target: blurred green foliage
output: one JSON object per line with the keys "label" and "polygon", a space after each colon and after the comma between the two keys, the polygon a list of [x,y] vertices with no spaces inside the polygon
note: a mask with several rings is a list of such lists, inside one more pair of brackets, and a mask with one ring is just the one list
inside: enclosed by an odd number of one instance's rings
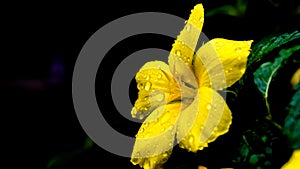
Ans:
{"label": "blurred green foliage", "polygon": [[295,86],[295,91],[296,91],[292,98],[290,103],[287,108],[288,114],[288,115],[285,120],[284,129],[283,127],[283,132],[288,138],[289,143],[291,148],[294,149],[300,149],[300,82],[299,84]]}

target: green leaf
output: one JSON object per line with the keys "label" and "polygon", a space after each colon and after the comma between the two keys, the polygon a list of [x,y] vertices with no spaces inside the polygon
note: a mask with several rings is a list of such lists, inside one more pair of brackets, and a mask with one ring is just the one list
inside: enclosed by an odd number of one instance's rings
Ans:
{"label": "green leaf", "polygon": [[286,117],[284,126],[283,131],[283,132],[287,137],[291,148],[294,149],[299,149],[300,147],[300,82],[299,84],[295,86],[296,92],[293,96],[289,105],[287,108],[288,112],[288,116]]}
{"label": "green leaf", "polygon": [[282,49],[279,53],[280,56],[276,58],[275,58],[274,62],[268,62],[264,63],[253,73],[254,77],[254,82],[256,85],[258,89],[263,95],[266,101],[266,106],[267,106],[270,118],[272,117],[270,115],[269,104],[267,100],[268,98],[268,93],[271,81],[276,76],[277,72],[280,68],[284,66],[289,57],[296,51],[300,49],[300,45],[298,45],[288,49]]}
{"label": "green leaf", "polygon": [[208,16],[212,16],[218,14],[223,14],[237,17],[244,16],[246,11],[248,1],[246,0],[237,0],[236,4],[232,5],[229,4],[218,7],[213,9],[209,11],[204,15]]}
{"label": "green leaf", "polygon": [[47,164],[46,169],[59,168],[64,168],[65,165],[77,156],[85,151],[89,149],[94,145],[93,141],[89,138],[86,138],[86,139],[83,146],[75,150],[68,152],[62,152],[58,154],[51,158]]}
{"label": "green leaf", "polygon": [[279,36],[273,37],[268,40],[265,42],[260,42],[255,45],[252,50],[251,55],[248,60],[247,67],[249,67],[261,60],[263,56],[267,54],[273,50],[278,48],[285,44],[294,40],[300,38],[300,32],[296,31],[295,31],[291,33],[286,33]]}

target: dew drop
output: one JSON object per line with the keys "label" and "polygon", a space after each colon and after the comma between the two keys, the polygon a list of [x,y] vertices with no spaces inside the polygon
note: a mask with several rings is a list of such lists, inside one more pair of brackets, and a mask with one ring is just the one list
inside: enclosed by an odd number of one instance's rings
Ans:
{"label": "dew drop", "polygon": [[204,22],[204,18],[202,17],[198,20],[200,20],[200,22]]}
{"label": "dew drop", "polygon": [[244,74],[246,70],[247,69],[243,68],[240,70],[241,74]]}
{"label": "dew drop", "polygon": [[237,53],[242,52],[242,49],[239,47],[237,47],[235,50],[235,52],[239,52]]}
{"label": "dew drop", "polygon": [[140,114],[138,118],[141,120],[145,117],[144,116],[143,114]]}
{"label": "dew drop", "polygon": [[159,73],[157,77],[158,79],[162,78],[162,75],[160,74]]}
{"label": "dew drop", "polygon": [[182,51],[178,50],[174,53],[178,56],[181,56],[181,52]]}
{"label": "dew drop", "polygon": [[151,89],[152,83],[150,82],[146,82],[144,88],[147,92],[148,91]]}
{"label": "dew drop", "polygon": [[138,131],[141,133],[143,133],[144,132],[144,128],[142,128]]}
{"label": "dew drop", "polygon": [[161,155],[165,158],[168,157],[168,153],[164,153]]}
{"label": "dew drop", "polygon": [[136,118],[137,111],[136,108],[133,108],[131,112],[133,118]]}
{"label": "dew drop", "polygon": [[171,125],[169,128],[171,131],[174,127],[174,125]]}
{"label": "dew drop", "polygon": [[132,158],[132,162],[133,164],[137,164],[138,162],[138,158]]}
{"label": "dew drop", "polygon": [[164,100],[164,94],[160,93],[159,95],[158,93],[155,97],[158,102],[160,102]]}
{"label": "dew drop", "polygon": [[194,139],[193,135],[192,137],[191,135],[188,140],[190,142],[188,143],[193,143]]}
{"label": "dew drop", "polygon": [[183,149],[185,148],[183,144],[179,144],[179,147]]}
{"label": "dew drop", "polygon": [[205,107],[209,110],[211,109],[211,104],[209,104]]}
{"label": "dew drop", "polygon": [[240,55],[238,58],[238,60],[241,60],[242,59]]}
{"label": "dew drop", "polygon": [[144,88],[144,84],[142,83],[138,83],[137,87],[140,91],[141,90]]}
{"label": "dew drop", "polygon": [[186,28],[187,31],[190,31],[191,27],[189,23],[187,23]]}
{"label": "dew drop", "polygon": [[146,78],[147,81],[150,80],[150,76],[149,74]]}

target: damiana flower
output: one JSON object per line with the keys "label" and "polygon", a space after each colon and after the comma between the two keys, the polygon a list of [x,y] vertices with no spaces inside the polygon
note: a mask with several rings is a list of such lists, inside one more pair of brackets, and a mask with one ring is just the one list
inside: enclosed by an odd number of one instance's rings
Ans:
{"label": "damiana flower", "polygon": [[167,160],[171,154],[176,139],[180,147],[192,152],[195,152],[206,147],[219,136],[228,132],[232,119],[231,112],[224,99],[216,90],[222,90],[232,85],[242,77],[245,71],[247,59],[252,41],[237,41],[224,39],[220,38],[214,39],[202,45],[198,51],[194,54],[195,49],[201,32],[204,20],[204,10],[202,4],[198,4],[193,9],[187,22],[174,43],[168,59],[168,65],[161,61],[154,61],[146,63],[139,71],[136,75],[137,86],[139,90],[138,97],[133,108],[131,113],[134,118],[142,119],[150,114],[143,123],[136,136],[136,140],[132,154],[131,161],[134,165],[138,164],[145,169],[149,169],[160,168]]}

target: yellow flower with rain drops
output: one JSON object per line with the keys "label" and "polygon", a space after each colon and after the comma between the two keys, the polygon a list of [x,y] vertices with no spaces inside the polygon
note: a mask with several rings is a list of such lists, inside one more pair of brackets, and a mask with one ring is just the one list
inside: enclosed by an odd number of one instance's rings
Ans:
{"label": "yellow flower with rain drops", "polygon": [[145,169],[161,168],[170,156],[174,145],[179,144],[179,147],[192,152],[196,152],[208,146],[208,143],[213,142],[219,136],[228,132],[232,119],[231,112],[224,99],[217,91],[229,87],[242,77],[246,69],[247,58],[250,52],[252,40],[246,41],[237,41],[220,38],[213,39],[201,46],[197,52],[194,52],[201,32],[204,21],[204,10],[202,4],[197,4],[191,12],[190,16],[185,25],[173,45],[168,58],[168,64],[161,61],[152,61],[145,64],[136,74],[136,79],[138,90],[138,97],[131,112],[133,118],[145,119],[136,135],[136,141],[134,145],[131,157],[131,162]]}

